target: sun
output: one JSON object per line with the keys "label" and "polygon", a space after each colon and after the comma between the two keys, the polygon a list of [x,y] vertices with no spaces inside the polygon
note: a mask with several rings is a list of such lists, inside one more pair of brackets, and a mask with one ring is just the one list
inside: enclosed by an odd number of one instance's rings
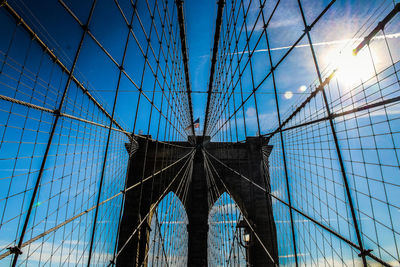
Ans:
{"label": "sun", "polygon": [[333,61],[335,66],[336,72],[336,76],[340,84],[347,87],[351,87],[359,85],[363,81],[365,81],[374,75],[374,71],[371,57],[369,53],[368,49],[363,49],[356,55],[353,54],[351,49],[344,49]]}

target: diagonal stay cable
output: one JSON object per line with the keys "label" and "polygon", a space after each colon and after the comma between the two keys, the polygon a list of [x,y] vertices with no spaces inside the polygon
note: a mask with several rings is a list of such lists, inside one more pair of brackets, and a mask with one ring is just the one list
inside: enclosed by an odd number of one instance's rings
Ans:
{"label": "diagonal stay cable", "polygon": [[186,38],[185,23],[183,5],[183,0],[176,0],[177,12],[179,24],[179,28],[181,43],[182,58],[184,66],[185,79],[186,85],[187,94],[187,98],[189,109],[190,123],[191,123],[190,127],[193,135],[195,135],[193,116],[193,111],[191,93],[191,87],[189,73],[187,49]]}
{"label": "diagonal stay cable", "polygon": [[96,107],[100,109],[102,113],[108,117],[120,130],[127,134],[127,131],[114,119],[111,116],[97,100],[89,91],[75,76],[60,60],[53,52],[39,37],[27,23],[23,19],[10,5],[7,1],[4,1],[3,6],[7,12],[19,22],[26,31],[30,34],[49,56],[67,75],[71,75],[71,79],[76,85],[96,106]]}
{"label": "diagonal stay cable", "polygon": [[[186,170],[184,175],[186,175],[186,179],[182,179],[179,184],[177,189],[176,190],[176,196],[179,197],[182,193],[182,203],[185,203],[186,201],[192,176],[190,174],[192,173],[193,169],[193,161],[191,161],[190,164]],[[166,233],[165,231],[163,235],[161,233],[160,221],[157,214],[159,209],[158,205],[153,205],[158,208],[155,212],[156,224],[156,228],[158,225],[159,229],[159,233],[163,252],[167,258],[165,250],[165,244],[164,246]],[[172,203],[172,201],[171,201],[166,211],[161,218],[160,217],[162,223],[163,222],[169,214],[171,209]],[[146,260],[150,252],[151,247],[148,248],[144,260],[140,266],[144,266]],[[171,213],[174,214],[176,210],[176,205],[174,205],[174,207]],[[168,265],[168,261],[167,259],[167,263]],[[174,232],[172,233],[175,233],[175,229]],[[164,197],[163,194],[162,197]]]}
{"label": "diagonal stay cable", "polygon": [[[304,32],[280,59],[275,65],[268,73],[252,91],[242,102],[234,111],[228,119],[223,123],[221,125],[217,130],[213,131],[215,133],[210,136],[215,136],[217,132],[219,132],[233,117],[242,107],[244,107],[247,102],[255,93],[267,79],[271,74],[273,70],[277,69],[280,64],[281,64],[300,42],[306,35],[306,32]],[[310,31],[321,18],[322,18],[335,2],[337,0],[331,0],[327,6],[322,11],[309,26]]]}
{"label": "diagonal stay cable", "polygon": [[[232,251],[234,250],[234,244],[236,239],[238,243],[239,241],[237,237],[238,233],[238,228],[236,228],[234,234],[232,241],[232,244],[229,252],[229,256],[227,262],[228,265],[229,263],[230,262],[232,257],[231,256],[236,252]],[[236,224],[238,224],[242,218],[242,216],[239,216],[237,220]],[[235,258],[235,255],[234,256]]]}
{"label": "diagonal stay cable", "polygon": [[[257,233],[245,214],[242,212],[244,220],[245,220],[251,230],[254,234],[257,239],[272,262],[275,266],[279,266],[278,265],[273,258]],[[215,167],[209,159],[208,155],[210,155],[207,151],[203,149],[203,154],[206,160],[210,164],[216,175],[219,179],[221,183],[224,187],[226,191],[227,191],[229,195],[232,195],[230,191],[223,180],[218,173]],[[212,175],[211,177],[214,179]],[[207,154],[205,153],[206,151],[207,153]]]}
{"label": "diagonal stay cable", "polygon": [[[208,181],[208,186],[209,188],[214,189],[215,195],[216,197],[221,196],[222,196],[222,192],[217,187],[215,179],[213,177],[212,171],[209,165],[208,161],[204,160],[204,167],[206,175],[206,177]],[[230,248],[228,252],[228,258],[225,262],[229,263],[231,256],[232,252],[234,249],[235,243],[235,239],[238,243],[239,242],[237,238],[237,229],[238,231],[237,227],[233,234],[233,237]],[[242,218],[242,217],[241,213],[237,218],[236,222],[236,226]],[[213,194],[212,196],[211,205],[217,201],[217,200],[213,198]],[[224,251],[224,256],[225,260],[227,258],[225,254],[225,249]],[[243,253],[242,249],[240,251]],[[230,212],[232,213],[232,209]],[[223,239],[222,242],[224,243]]]}
{"label": "diagonal stay cable", "polygon": [[[219,190],[216,184],[216,182],[212,174],[211,168],[210,168],[203,151],[204,164],[204,167],[206,175],[206,177],[208,181],[208,187],[211,189],[209,190],[214,189],[215,197],[215,199],[211,198],[212,203],[216,203],[214,202],[217,201],[218,197],[223,195],[222,194],[220,190]],[[224,243],[223,234],[220,232],[224,232],[220,229],[217,230],[219,230],[219,234],[220,242],[221,243],[223,248],[224,248]],[[222,213],[226,213],[220,210],[220,205],[218,205],[218,212],[216,212],[220,214]],[[222,249],[223,253],[223,258],[226,259],[225,249]],[[222,218],[222,222],[223,221],[226,219]],[[220,223],[220,228],[222,228],[221,224]]]}
{"label": "diagonal stay cable", "polygon": [[[169,119],[155,104],[148,95],[144,93],[145,91],[137,84],[135,82],[131,76],[127,72],[117,61],[110,53],[100,42],[94,35],[90,29],[88,29],[88,34],[93,40],[96,44],[107,56],[113,63],[116,67],[120,68],[122,72],[135,88],[137,89],[141,96],[143,96],[167,121],[171,121]],[[61,0],[57,0],[62,6],[74,19],[80,26],[83,26],[82,22],[78,18],[76,14]],[[160,87],[161,85],[156,73],[152,68],[148,58],[145,53],[141,48],[142,55],[145,59],[146,64],[150,68],[153,75],[157,77],[154,78]],[[126,25],[129,29],[129,31],[132,35],[135,41],[138,42],[138,40],[133,31],[133,27],[129,27],[130,24],[126,17],[124,17]],[[134,6],[132,1],[131,3],[137,15],[137,18],[140,22],[140,18],[137,12],[135,5]],[[182,132],[177,129],[175,125],[171,125],[181,134],[179,135],[184,136]],[[156,57],[152,48],[151,43],[148,43],[149,48],[153,51],[153,56]],[[177,103],[174,103],[177,108],[180,112],[180,105],[177,105]],[[150,38],[144,32],[146,39]],[[162,90],[163,95],[166,96],[164,90]],[[159,38],[157,42],[162,42]],[[185,124],[180,123],[182,127]],[[138,46],[141,45],[137,42]],[[174,110],[174,114],[177,115],[175,112]],[[169,105],[171,105],[169,102],[168,100]]]}
{"label": "diagonal stay cable", "polygon": [[192,152],[191,157],[188,158],[169,184],[165,189],[158,199],[150,209],[148,213],[142,219],[138,225],[132,233],[119,250],[116,254],[112,262],[110,262],[109,266],[113,263],[120,254],[136,233],[137,231],[146,220],[166,194],[177,179],[184,168],[186,166],[184,174],[184,179],[186,180],[188,176],[187,174],[189,169],[190,169],[191,162],[193,162],[194,154],[196,153]]}
{"label": "diagonal stay cable", "polygon": [[[165,248],[165,237],[166,233],[165,231],[163,236],[161,232],[160,222],[158,218],[158,205],[156,205],[156,204],[152,206],[157,208],[156,209],[154,213],[155,219],[156,217],[156,225],[159,229],[158,233],[159,233],[160,242],[162,246],[162,251],[166,259],[168,257],[167,256]],[[180,194],[184,187],[183,184],[186,184],[185,187],[186,189],[187,183],[187,179],[182,179],[179,184],[178,187],[177,191],[177,195],[181,195]],[[161,219],[161,223],[169,214],[173,203],[172,204],[172,200],[169,204],[167,209]],[[151,245],[147,250],[143,262],[139,266],[143,266],[146,260],[151,249]],[[174,213],[175,211],[176,206],[174,204],[174,206],[171,213]],[[164,199],[164,194],[161,194],[160,199]],[[168,267],[168,259],[166,262]],[[150,210],[149,215],[152,213]],[[185,174],[187,173],[185,170]]]}
{"label": "diagonal stay cable", "polygon": [[[101,202],[97,205],[95,205],[72,217],[42,233],[25,242],[21,246],[21,248],[25,247],[29,245],[39,239],[53,232],[67,224],[95,209],[96,207],[100,206],[125,193],[139,186],[140,182],[135,184],[116,194]],[[143,182],[147,181],[156,176],[164,172],[177,164],[182,161],[189,156],[193,155],[194,149],[176,161],[167,166],[151,175],[143,179]],[[11,250],[0,255],[0,260],[12,254]]]}
{"label": "diagonal stay cable", "polygon": [[239,172],[235,170],[228,166],[217,158],[211,154],[206,150],[204,150],[205,153],[212,158],[218,162],[222,165],[230,170],[239,176],[243,179],[255,186],[257,188],[263,191],[267,191],[262,186],[254,182],[250,179],[244,176]]}
{"label": "diagonal stay cable", "polygon": [[[255,235],[258,240],[267,254],[268,256],[275,265],[276,267],[277,265],[266,247],[265,246],[261,239],[258,235],[250,222],[244,213],[242,211],[243,217],[250,228]],[[219,175],[215,167],[209,159],[209,158],[204,152],[206,150],[203,150],[203,155],[204,155],[208,166],[209,163],[224,187],[227,191],[229,195],[232,195],[230,191],[222,179]],[[211,175],[211,178],[214,179],[214,177],[215,176]],[[242,176],[246,179],[248,179],[249,178]],[[210,167],[207,168],[210,168],[210,172],[212,172]],[[215,179],[214,182],[215,184]]]}
{"label": "diagonal stay cable", "polygon": [[[161,242],[162,252],[166,259],[167,259],[167,256],[165,250],[164,242],[164,238],[162,234],[161,233],[161,229],[160,222],[159,222],[157,213],[157,211],[155,215],[156,217],[156,228],[157,226],[159,230],[158,231],[160,238]],[[150,250],[150,248],[149,248],[146,254],[145,259],[145,261],[147,256],[148,258],[148,253]],[[166,263],[167,267],[169,266],[168,264],[168,260],[166,260]],[[143,267],[143,264],[142,265]]]}
{"label": "diagonal stay cable", "polygon": [[256,187],[268,193],[270,196],[284,204],[299,214],[311,221],[315,224],[334,235],[362,253],[384,266],[390,267],[391,265],[371,253],[371,251],[367,250],[362,251],[360,247],[356,244],[344,237],[340,234],[328,227],[319,222],[306,214],[300,210],[294,207],[290,207],[289,204],[274,195],[270,192],[269,192],[264,188],[263,188],[257,184],[253,183],[250,179],[244,176],[240,173],[232,168],[228,166],[212,155],[206,150],[204,150],[207,155],[208,155],[225,167],[245,180],[251,183]]}
{"label": "diagonal stay cable", "polygon": [[208,121],[208,117],[210,112],[210,104],[213,86],[215,67],[217,61],[218,47],[222,23],[223,9],[225,3],[223,0],[219,0],[218,5],[218,12],[216,21],[216,25],[214,37],[214,42],[213,49],[211,66],[208,92],[206,108],[205,115],[205,121],[203,133],[203,137],[205,136],[207,128]]}
{"label": "diagonal stay cable", "polygon": [[[21,100],[17,99],[4,95],[0,95],[0,99],[6,101],[24,106],[41,111],[53,114],[57,114],[61,117],[64,117],[89,124],[107,129],[111,129],[110,128],[110,126],[86,119],[69,114],[61,112],[60,111],[44,107],[40,105],[34,104]],[[183,148],[187,149],[193,147],[184,146],[172,143],[153,139],[149,137],[145,137],[145,136],[132,133],[129,132],[120,127],[116,128],[112,126],[111,130],[121,132],[128,136],[132,140],[134,140],[130,137],[142,138],[140,139],[146,139],[146,138],[150,141],[156,142],[167,145],[175,147]]]}
{"label": "diagonal stay cable", "polygon": [[[64,117],[86,123],[104,128],[109,129],[109,126],[90,120],[85,119],[61,112],[57,110],[52,109],[41,106],[40,105],[32,104],[28,102],[16,99],[8,96],[2,95],[0,93],[0,99],[6,101],[24,106],[49,113],[54,114],[59,114],[59,116]],[[123,133],[130,137],[130,133],[120,128],[116,128],[112,127],[111,129],[114,131],[118,131]]]}

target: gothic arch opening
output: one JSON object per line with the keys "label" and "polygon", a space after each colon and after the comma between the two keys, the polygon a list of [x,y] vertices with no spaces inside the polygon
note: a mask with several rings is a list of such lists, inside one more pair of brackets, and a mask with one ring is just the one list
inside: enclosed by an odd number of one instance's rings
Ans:
{"label": "gothic arch opening", "polygon": [[240,231],[237,227],[238,223],[244,218],[237,204],[229,194],[223,193],[215,202],[210,210],[208,218],[209,231],[208,232],[208,267],[219,266],[246,266],[246,250],[240,243]]}
{"label": "gothic arch opening", "polygon": [[148,241],[147,260],[147,266],[151,267],[152,266],[187,266],[188,242],[188,233],[187,229],[188,219],[185,208],[181,201],[175,193],[169,192],[161,201],[153,213],[151,218],[150,229],[151,229]]}

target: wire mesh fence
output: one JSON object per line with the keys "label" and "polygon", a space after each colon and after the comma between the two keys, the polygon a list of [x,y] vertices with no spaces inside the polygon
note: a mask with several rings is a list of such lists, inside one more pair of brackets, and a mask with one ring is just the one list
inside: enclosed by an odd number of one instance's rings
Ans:
{"label": "wire mesh fence", "polygon": [[[274,200],[273,206],[279,246],[279,260],[281,265],[349,266],[356,265],[399,265],[398,196],[399,184],[397,180],[399,170],[397,137],[399,98],[398,59],[399,53],[397,36],[399,28],[399,5],[392,1],[369,2],[364,8],[355,3],[354,14],[338,14],[343,2],[329,1],[315,5],[309,1],[220,1],[219,6],[222,18],[216,29],[214,48],[216,52],[212,62],[215,68],[208,92],[210,120],[205,122],[206,132],[217,140],[228,142],[243,141],[247,135],[264,135],[273,147],[269,159],[270,194]],[[338,16],[342,16],[347,28],[329,22]],[[350,18],[358,12],[366,15],[363,20],[355,21]],[[346,35],[339,39],[328,39],[332,36],[339,37],[335,30]],[[305,83],[314,80],[310,86]]]}
{"label": "wire mesh fence", "polygon": [[[0,171],[0,265],[112,265],[120,253],[118,233],[127,190],[142,189],[143,183],[166,169],[184,173],[180,193],[160,196],[152,210],[139,224],[147,220],[152,228],[146,261],[138,264],[156,266],[183,266],[187,264],[187,217],[182,203],[189,186],[194,152],[175,145],[194,133],[192,104],[183,5],[182,1],[62,1],[37,4],[33,1],[10,0],[0,2]],[[247,136],[265,137],[272,149],[265,155],[263,167],[267,170],[265,193],[271,198],[278,245],[279,265],[290,266],[394,266],[400,264],[400,223],[399,104],[400,96],[399,3],[388,0],[352,3],[349,14],[342,14],[347,1],[300,1],[231,0],[218,2],[203,134],[226,144],[245,142]],[[244,216],[227,194],[211,194],[209,223],[208,260],[210,266],[242,266],[246,264],[246,250],[240,245],[236,224]],[[184,165],[165,160],[159,169],[144,160],[143,168],[153,168],[151,177],[142,176],[138,185],[127,187],[126,180],[129,163],[135,156],[135,145],[139,139],[172,147]],[[212,177],[205,177],[212,188]]]}
{"label": "wire mesh fence", "polygon": [[124,144],[134,142],[134,138],[143,138],[174,141],[186,140],[189,104],[185,90],[182,55],[180,45],[177,7],[173,1],[129,1],[51,2],[40,4],[16,0],[2,3],[0,10],[1,28],[1,98],[1,137],[0,148],[1,176],[0,207],[1,211],[0,234],[2,264],[33,266],[40,264],[47,265],[107,265],[114,257],[120,217],[124,186],[129,157]]}

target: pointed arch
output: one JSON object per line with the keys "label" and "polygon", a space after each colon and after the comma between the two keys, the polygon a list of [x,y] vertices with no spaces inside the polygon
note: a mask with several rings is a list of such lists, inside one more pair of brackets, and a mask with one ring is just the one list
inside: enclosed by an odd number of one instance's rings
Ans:
{"label": "pointed arch", "polygon": [[215,202],[209,211],[208,222],[209,226],[208,237],[208,266],[246,266],[246,252],[239,242],[239,233],[236,226],[243,217],[242,213],[238,205],[232,197],[228,193],[224,192]]}
{"label": "pointed arch", "polygon": [[188,236],[187,226],[188,222],[188,217],[184,206],[179,197],[175,193],[171,191],[163,198],[154,211],[149,219],[150,223],[149,224],[151,229],[148,241],[147,256],[147,266],[187,266]]}

